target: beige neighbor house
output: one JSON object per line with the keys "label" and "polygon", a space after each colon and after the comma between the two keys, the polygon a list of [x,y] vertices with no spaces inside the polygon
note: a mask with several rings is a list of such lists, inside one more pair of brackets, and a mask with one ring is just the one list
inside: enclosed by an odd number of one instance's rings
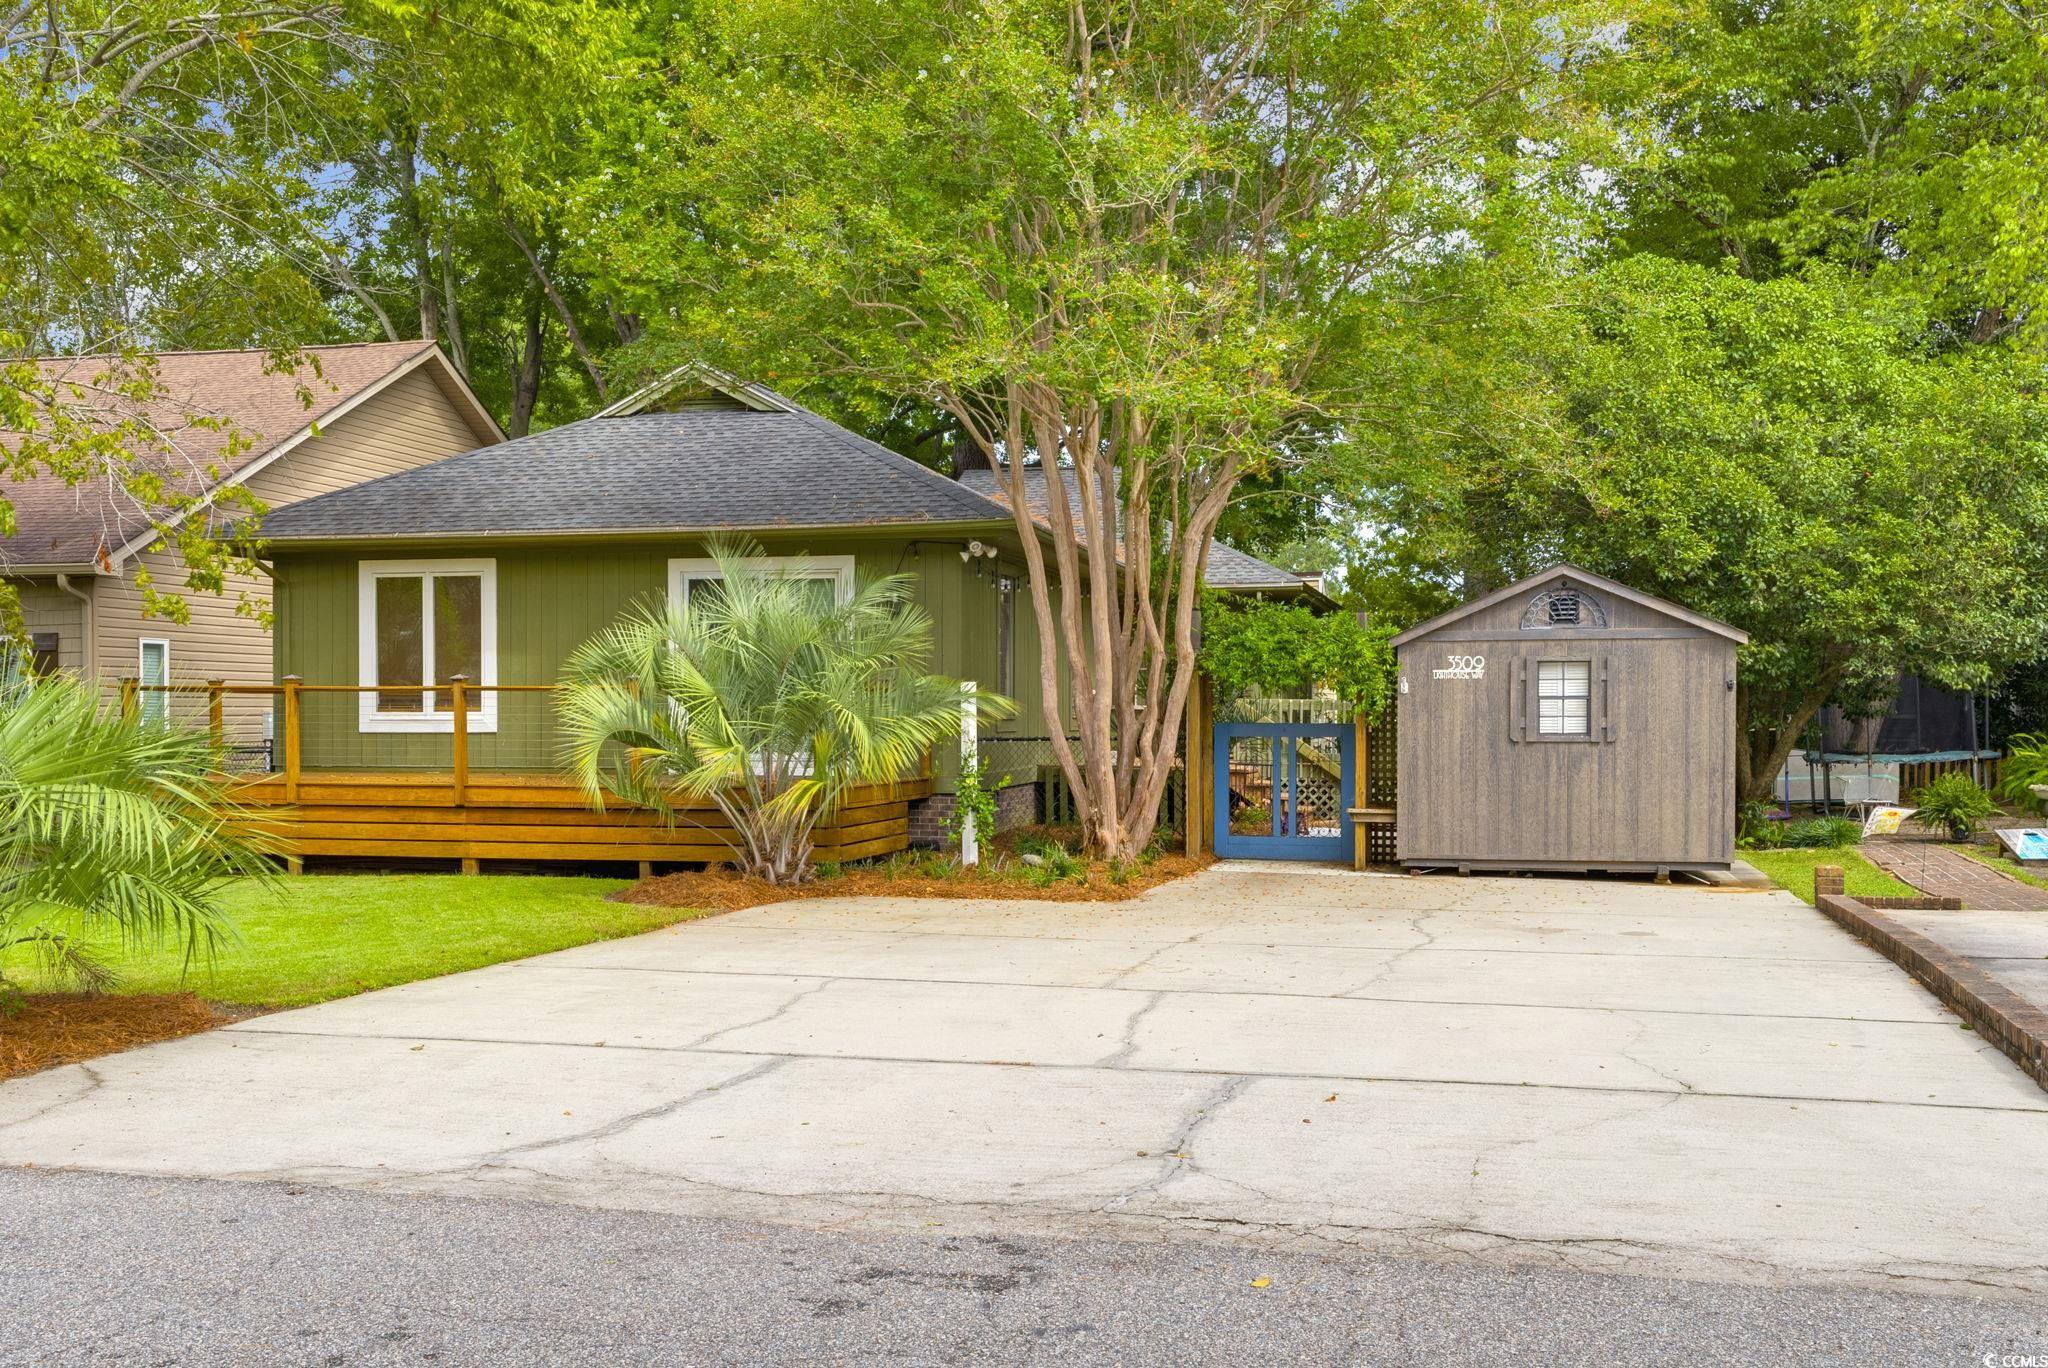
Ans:
{"label": "beige neighbor house", "polygon": [[[503,433],[435,343],[409,342],[306,347],[294,370],[277,371],[271,354],[262,350],[165,353],[152,358],[159,395],[145,414],[160,447],[146,457],[176,487],[209,501],[229,486],[240,486],[271,509],[504,440]],[[116,688],[123,679],[180,684],[219,679],[261,684],[272,679],[271,633],[242,603],[268,601],[270,586],[264,578],[232,577],[222,593],[188,590],[186,568],[176,550],[152,550],[159,537],[152,513],[112,477],[70,484],[46,473],[33,479],[0,482],[0,494],[15,507],[16,534],[0,541],[0,573],[19,595],[34,670],[66,670]],[[78,406],[103,408],[111,422],[132,419],[137,406],[117,392],[113,363],[103,356],[45,359],[45,374],[75,388]],[[190,614],[186,623],[145,615],[137,573],[144,570],[160,591],[182,594]],[[260,736],[267,699],[231,700],[232,730],[242,741]],[[152,711],[185,706],[183,700],[144,695],[140,706]],[[205,504],[187,516],[210,516]]]}

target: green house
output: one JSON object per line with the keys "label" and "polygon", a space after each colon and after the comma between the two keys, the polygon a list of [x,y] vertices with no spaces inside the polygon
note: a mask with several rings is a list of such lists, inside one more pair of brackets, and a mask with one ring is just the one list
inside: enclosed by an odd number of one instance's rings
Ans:
{"label": "green house", "polygon": [[[1017,699],[1018,711],[983,735],[1015,782],[1000,800],[1006,821],[1030,819],[1040,741],[1068,723],[1069,698],[1044,696],[1019,533],[993,470],[969,471],[956,480],[904,458],[760,386],[691,365],[591,418],[300,502],[271,514],[262,528],[275,576],[275,669],[292,691],[294,764],[307,775],[444,773],[459,730],[472,785],[554,772],[560,755],[548,689],[568,655],[634,603],[683,594],[713,572],[707,542],[745,533],[774,564],[847,593],[858,577],[907,572],[936,627],[934,669]],[[1219,545],[1211,560],[1215,586],[1278,595],[1315,593],[1301,578]],[[942,755],[928,797],[911,802],[908,837],[933,839],[955,764]],[[465,679],[462,727],[457,724],[450,681]]]}

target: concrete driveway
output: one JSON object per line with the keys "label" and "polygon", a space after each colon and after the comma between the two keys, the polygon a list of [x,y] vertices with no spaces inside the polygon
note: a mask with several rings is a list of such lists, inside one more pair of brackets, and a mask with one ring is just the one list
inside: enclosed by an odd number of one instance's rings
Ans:
{"label": "concrete driveway", "polygon": [[1575,880],[1412,878],[1226,865],[1122,906],[840,899],[785,904],[287,1013],[0,1086],[0,1163],[490,1195],[810,1225],[1291,1240],[1746,1281],[1800,1279],[2048,1292],[2048,1097],[1905,976],[1789,895]]}

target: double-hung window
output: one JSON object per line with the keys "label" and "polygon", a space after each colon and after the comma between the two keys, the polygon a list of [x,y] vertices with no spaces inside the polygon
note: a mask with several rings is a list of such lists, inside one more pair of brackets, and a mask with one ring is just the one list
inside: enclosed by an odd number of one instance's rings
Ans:
{"label": "double-hung window", "polygon": [[1544,660],[1537,662],[1538,735],[1548,737],[1586,737],[1591,735],[1590,716],[1592,666],[1590,661]]}
{"label": "double-hung window", "polygon": [[[359,568],[361,731],[452,731],[453,691],[442,686],[461,675],[469,685],[496,685],[495,561],[483,560],[364,561]],[[478,688],[465,692],[468,731],[496,731],[496,691]]]}
{"label": "double-hung window", "polygon": [[[765,573],[777,573],[795,579],[816,583],[822,600],[830,604],[844,604],[851,600],[854,587],[854,556],[811,556],[751,557],[746,564]],[[715,593],[720,580],[719,564],[711,558],[688,558],[669,561],[669,593],[672,602],[686,605],[693,594]]]}

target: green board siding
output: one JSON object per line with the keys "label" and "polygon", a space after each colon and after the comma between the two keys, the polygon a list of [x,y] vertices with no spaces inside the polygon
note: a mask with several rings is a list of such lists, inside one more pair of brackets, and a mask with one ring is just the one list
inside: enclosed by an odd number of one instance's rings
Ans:
{"label": "green board siding", "polygon": [[[365,559],[493,559],[496,565],[498,683],[553,684],[570,653],[636,602],[655,600],[665,593],[668,560],[706,554],[697,542],[511,547],[452,543],[431,553],[286,552],[276,559],[277,673],[297,675],[308,688],[302,707],[302,757],[307,769],[440,769],[449,763],[451,744],[448,734],[363,733],[358,726],[358,694],[317,692],[319,685],[355,685],[359,680],[358,564]],[[934,618],[934,671],[994,686],[998,589],[994,563],[984,558],[968,566],[953,542],[779,539],[765,545],[768,554],[855,555],[856,573],[864,578],[902,571],[912,576],[915,598]],[[547,694],[500,694],[497,732],[471,734],[471,766],[477,770],[544,771],[557,767],[560,747]],[[1007,735],[1044,735],[1045,711],[1038,703],[1038,643],[1027,592],[1020,587],[1016,619],[1016,678],[1021,712],[993,730]],[[955,771],[950,753],[941,757],[947,778]],[[1022,578],[1021,566],[1005,565],[1003,572]]]}

